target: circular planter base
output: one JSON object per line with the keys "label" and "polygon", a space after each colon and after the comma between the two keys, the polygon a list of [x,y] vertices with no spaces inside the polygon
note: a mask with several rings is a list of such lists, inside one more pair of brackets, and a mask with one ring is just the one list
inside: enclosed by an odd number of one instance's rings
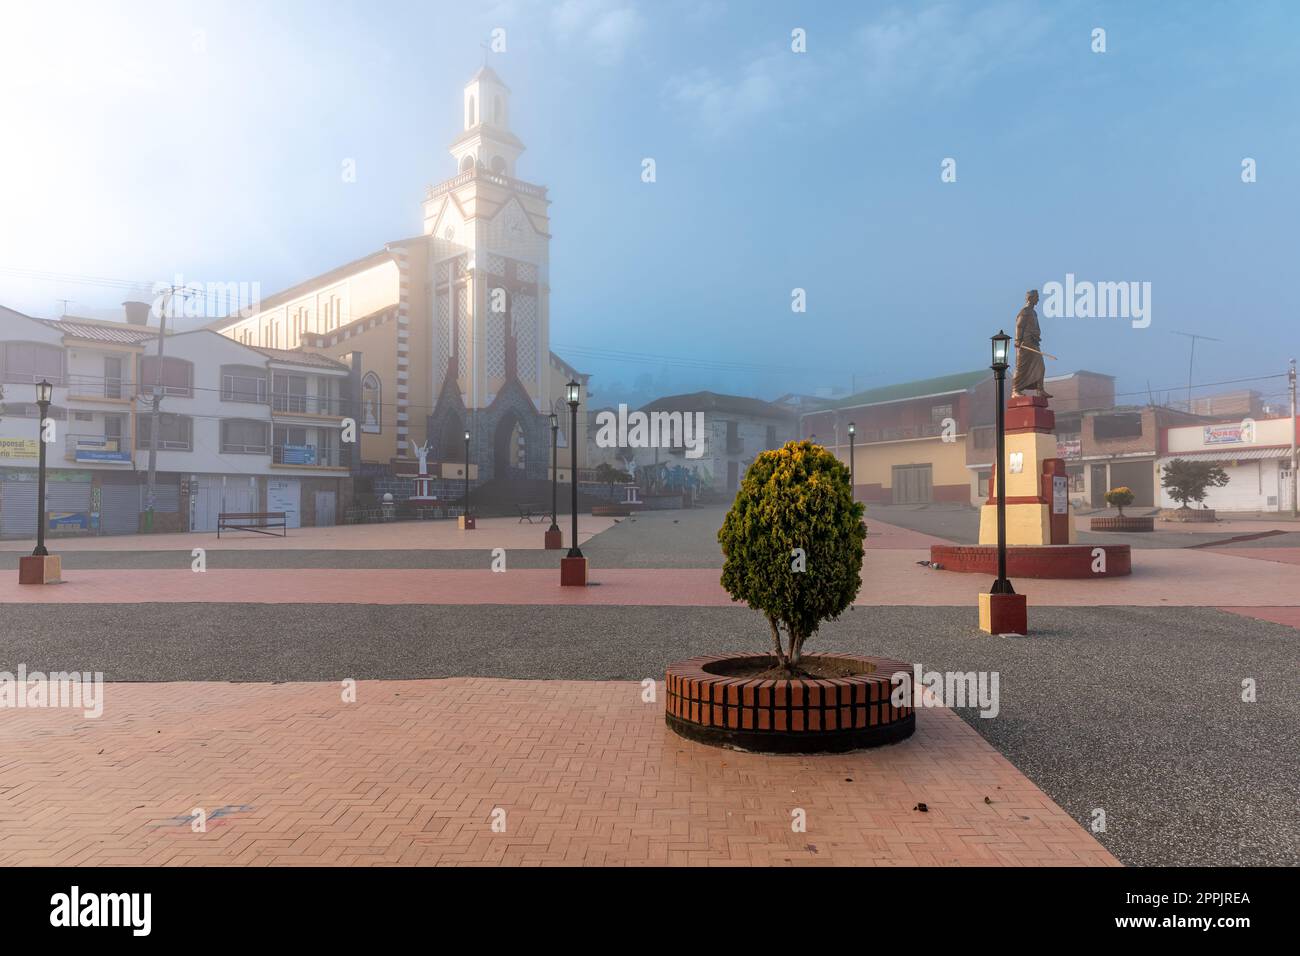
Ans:
{"label": "circular planter base", "polygon": [[[1008,546],[1007,551],[1007,573],[1010,578],[1068,579],[1073,578],[1101,578],[1131,575],[1131,548],[1128,544],[1100,545],[1084,545]],[[991,545],[970,546],[948,545],[932,545],[931,550],[931,563],[941,565],[941,570],[996,575],[998,567],[997,548]],[[1105,571],[1093,571],[1096,561],[1093,552],[1099,549],[1105,553]]]}
{"label": "circular planter base", "polygon": [[1090,519],[1090,530],[1094,532],[1154,532],[1154,517],[1122,516],[1109,516],[1107,517],[1094,517]]}
{"label": "circular planter base", "polygon": [[677,735],[713,746],[768,753],[821,753],[842,752],[898,742],[915,731],[915,713],[912,707],[896,707],[890,702],[893,674],[901,672],[912,681],[912,666],[901,661],[839,654],[817,654],[810,659],[840,664],[862,672],[843,677],[774,679],[744,676],[747,667],[775,666],[776,658],[766,655],[724,655],[699,657],[670,665],[667,671],[666,723]]}

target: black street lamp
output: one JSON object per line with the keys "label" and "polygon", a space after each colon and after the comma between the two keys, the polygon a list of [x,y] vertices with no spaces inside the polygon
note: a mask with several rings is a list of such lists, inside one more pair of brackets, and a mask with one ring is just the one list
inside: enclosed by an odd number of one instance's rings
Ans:
{"label": "black street lamp", "polygon": [[566,384],[566,399],[571,411],[571,428],[569,438],[571,450],[572,524],[571,546],[567,554],[567,558],[582,558],[583,555],[578,545],[578,491],[577,468],[577,414],[580,396],[580,385],[575,379]]}
{"label": "black street lamp", "polygon": [[992,337],[992,368],[996,382],[996,442],[997,462],[995,466],[997,503],[998,577],[991,587],[990,594],[1016,594],[1006,572],[1006,477],[1004,386],[1011,338],[1001,329],[998,334]]}
{"label": "black street lamp", "polygon": [[36,385],[37,402],[39,409],[38,429],[39,433],[38,470],[37,542],[32,556],[49,556],[45,544],[46,519],[45,514],[47,468],[46,463],[46,439],[45,430],[54,387],[45,379]]}
{"label": "black street lamp", "polygon": [[850,466],[851,488],[851,497],[855,500],[856,496],[855,469],[855,438],[856,430],[854,422],[848,423],[848,432],[850,443]]}
{"label": "black street lamp", "polygon": [[558,416],[554,411],[548,415],[552,438],[552,520],[547,531],[548,538],[554,539],[553,536],[561,533],[557,523],[558,450],[558,433],[559,423]]}

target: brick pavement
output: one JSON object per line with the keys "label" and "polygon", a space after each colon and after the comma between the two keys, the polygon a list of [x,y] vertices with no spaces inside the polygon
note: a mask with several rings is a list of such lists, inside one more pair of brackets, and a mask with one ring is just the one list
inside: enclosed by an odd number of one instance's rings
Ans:
{"label": "brick pavement", "polygon": [[[678,739],[664,728],[661,683],[658,703],[642,703],[640,683],[519,681],[476,679],[361,682],[356,703],[344,704],[337,684],[109,684],[103,718],[91,721],[69,711],[16,709],[0,712],[0,864],[145,865],[626,865],[653,864],[718,865],[1119,865],[1107,851],[949,709],[923,709],[913,738],[894,746],[834,757],[776,757],[717,750]],[[209,814],[207,833],[193,833],[186,817],[198,806]],[[792,810],[806,812],[807,831],[792,832]],[[505,810],[505,833],[492,832],[492,813]]]}
{"label": "brick pavement", "polygon": [[[177,569],[148,570],[84,569],[66,572],[63,585],[19,586],[16,572],[0,574],[0,603],[151,603],[198,602],[404,604],[610,605],[629,606],[728,606],[733,603],[720,584],[717,568],[606,568],[592,561],[591,578],[599,587],[560,588],[556,569],[512,568],[501,574],[490,571],[490,555],[485,551],[482,569],[210,569],[200,574],[189,570],[189,556],[182,556]],[[1300,565],[1262,553],[1260,558],[1211,551],[1175,549],[1143,552],[1136,557],[1133,576],[1100,580],[1014,580],[1018,591],[1027,595],[1031,606],[1300,606]],[[915,564],[930,552],[894,549],[865,552],[862,587],[856,605],[976,607],[977,595],[990,586],[987,575],[935,571]]]}

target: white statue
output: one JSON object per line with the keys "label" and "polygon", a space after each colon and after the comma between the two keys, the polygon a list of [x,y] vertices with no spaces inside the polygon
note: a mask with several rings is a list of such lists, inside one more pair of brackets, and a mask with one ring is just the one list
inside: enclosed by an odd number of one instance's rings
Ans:
{"label": "white statue", "polygon": [[427,475],[427,459],[430,445],[426,438],[426,442],[421,446],[415,446],[414,449],[418,457],[419,467],[419,474],[422,476]]}

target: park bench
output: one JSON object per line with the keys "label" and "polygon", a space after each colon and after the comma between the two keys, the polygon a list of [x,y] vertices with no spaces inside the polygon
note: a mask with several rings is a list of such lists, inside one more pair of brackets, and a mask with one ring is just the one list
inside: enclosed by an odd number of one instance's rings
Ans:
{"label": "park bench", "polygon": [[[240,530],[273,536],[287,537],[287,514],[283,512],[262,512],[258,513],[219,513],[217,533],[219,539],[223,530]],[[278,536],[274,533],[277,529],[281,532]]]}
{"label": "park bench", "polygon": [[519,523],[526,521],[530,524],[534,523],[534,519],[543,520],[549,517],[549,513],[542,504],[532,503],[516,504],[519,515]]}

